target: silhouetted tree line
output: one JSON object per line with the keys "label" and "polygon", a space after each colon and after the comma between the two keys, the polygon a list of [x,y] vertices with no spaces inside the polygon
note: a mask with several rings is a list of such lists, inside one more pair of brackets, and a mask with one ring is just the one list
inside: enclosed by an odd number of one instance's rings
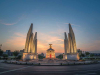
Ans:
{"label": "silhouetted tree line", "polygon": [[63,54],[59,54],[61,55],[56,56],[56,58],[61,59],[63,59]]}

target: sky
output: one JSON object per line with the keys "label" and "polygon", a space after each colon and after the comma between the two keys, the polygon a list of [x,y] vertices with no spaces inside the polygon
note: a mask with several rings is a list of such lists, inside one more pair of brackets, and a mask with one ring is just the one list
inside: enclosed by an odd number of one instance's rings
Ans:
{"label": "sky", "polygon": [[64,32],[68,33],[69,32],[68,23],[71,23],[75,35],[76,41],[77,49],[81,49],[83,51],[87,51],[96,53],[100,52],[100,0],[0,0],[0,44],[2,44],[2,50],[9,50],[13,51],[16,50],[20,50],[24,49],[26,40],[26,36],[28,31],[31,24],[32,22],[33,24],[33,33],[37,32],[37,37],[38,41],[37,48],[38,53],[46,53],[46,51],[49,47],[49,44],[53,44],[52,47],[55,51],[56,54],[63,53],[64,53]]}

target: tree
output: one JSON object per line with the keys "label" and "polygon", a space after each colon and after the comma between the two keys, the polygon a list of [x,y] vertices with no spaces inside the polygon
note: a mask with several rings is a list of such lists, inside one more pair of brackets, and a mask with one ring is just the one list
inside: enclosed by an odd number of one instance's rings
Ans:
{"label": "tree", "polygon": [[95,54],[90,54],[90,57],[93,57],[94,55]]}
{"label": "tree", "polygon": [[20,55],[16,58],[19,59],[23,58],[22,57],[22,55]]}
{"label": "tree", "polygon": [[7,54],[3,54],[3,57],[4,59],[9,56]]}
{"label": "tree", "polygon": [[18,57],[19,51],[18,52],[17,50],[13,52],[13,54],[15,57],[16,60],[17,55]]}
{"label": "tree", "polygon": [[61,54],[57,56],[56,57],[56,58],[61,59],[63,59],[63,55]]}
{"label": "tree", "polygon": [[2,56],[3,52],[0,48],[0,56]]}
{"label": "tree", "polygon": [[44,56],[38,55],[38,58],[41,59],[46,58]]}
{"label": "tree", "polygon": [[91,54],[89,52],[85,52],[86,56],[87,55]]}
{"label": "tree", "polygon": [[81,54],[80,57],[85,57],[85,55],[83,54]]}

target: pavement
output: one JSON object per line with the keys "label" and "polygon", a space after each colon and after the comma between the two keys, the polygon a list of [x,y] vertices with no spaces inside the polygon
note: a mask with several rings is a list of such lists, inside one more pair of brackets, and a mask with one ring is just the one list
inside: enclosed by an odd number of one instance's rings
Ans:
{"label": "pavement", "polygon": [[100,75],[100,63],[98,64],[83,65],[76,65],[62,66],[39,66],[27,65],[23,65],[13,64],[1,63],[0,61],[0,75]]}

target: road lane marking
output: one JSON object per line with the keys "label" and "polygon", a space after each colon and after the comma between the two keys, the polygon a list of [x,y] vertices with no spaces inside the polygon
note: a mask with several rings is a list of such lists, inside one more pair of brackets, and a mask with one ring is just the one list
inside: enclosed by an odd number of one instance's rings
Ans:
{"label": "road lane marking", "polygon": [[0,72],[0,74],[1,74],[14,71],[19,70],[30,67],[31,67],[33,66],[28,66],[26,67],[20,68],[18,69],[10,70],[2,72]]}

